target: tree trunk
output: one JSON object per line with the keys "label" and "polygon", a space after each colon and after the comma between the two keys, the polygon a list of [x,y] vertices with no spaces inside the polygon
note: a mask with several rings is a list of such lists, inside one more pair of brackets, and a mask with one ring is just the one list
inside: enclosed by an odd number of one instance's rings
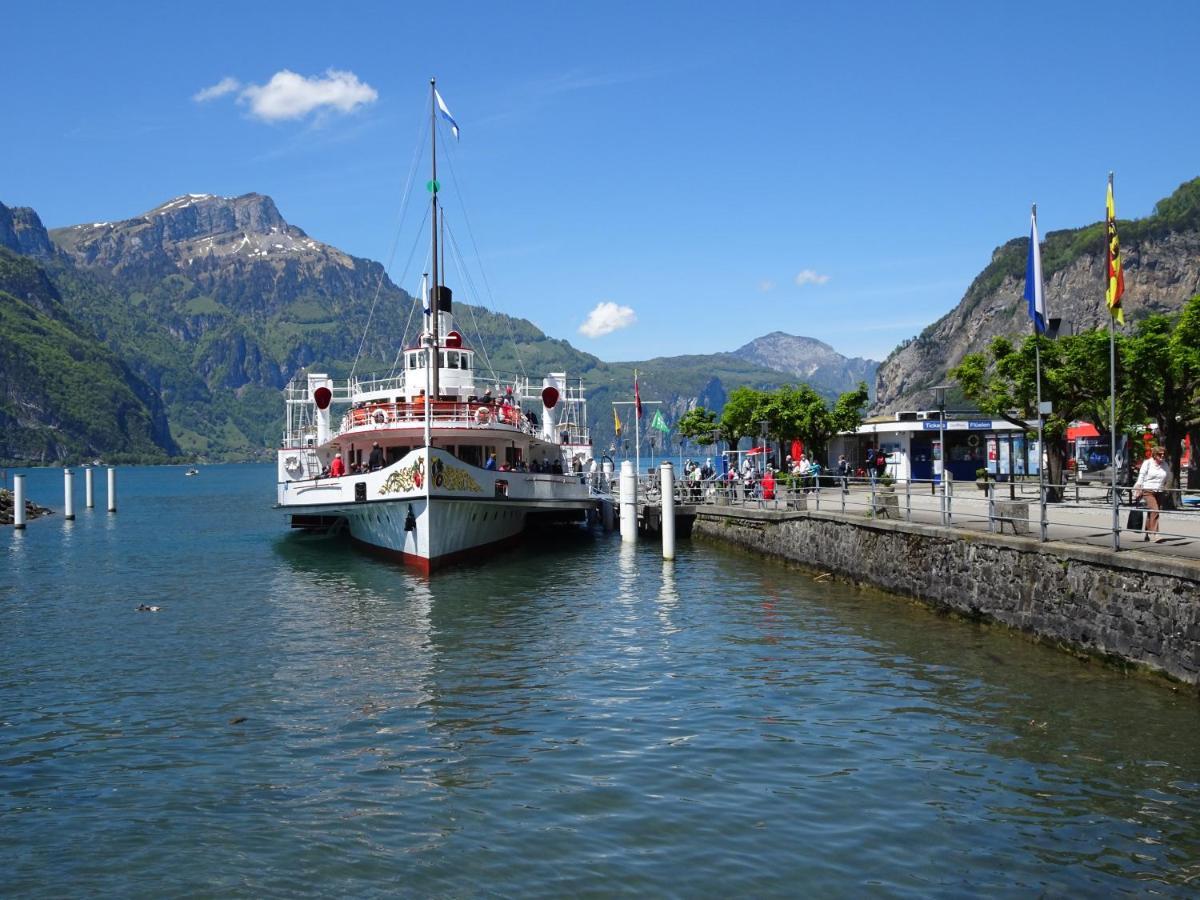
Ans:
{"label": "tree trunk", "polygon": [[1066,443],[1060,440],[1052,439],[1047,436],[1045,449],[1047,466],[1047,477],[1045,481],[1047,489],[1047,502],[1062,502],[1065,489],[1062,475],[1064,470],[1066,455]]}

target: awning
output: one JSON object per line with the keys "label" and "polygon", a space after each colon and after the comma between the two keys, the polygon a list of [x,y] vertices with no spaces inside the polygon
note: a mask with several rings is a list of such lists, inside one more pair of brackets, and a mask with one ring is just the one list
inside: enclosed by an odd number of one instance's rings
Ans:
{"label": "awning", "polygon": [[1076,440],[1080,438],[1098,438],[1100,435],[1096,428],[1091,423],[1077,423],[1068,427],[1067,432],[1067,440]]}

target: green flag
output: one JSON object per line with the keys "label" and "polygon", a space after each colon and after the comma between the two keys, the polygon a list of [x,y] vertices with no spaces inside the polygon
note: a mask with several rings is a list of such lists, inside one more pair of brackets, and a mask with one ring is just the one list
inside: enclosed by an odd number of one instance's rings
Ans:
{"label": "green flag", "polygon": [[663,417],[660,410],[656,410],[650,424],[651,428],[656,429],[664,433],[668,433],[670,429]]}

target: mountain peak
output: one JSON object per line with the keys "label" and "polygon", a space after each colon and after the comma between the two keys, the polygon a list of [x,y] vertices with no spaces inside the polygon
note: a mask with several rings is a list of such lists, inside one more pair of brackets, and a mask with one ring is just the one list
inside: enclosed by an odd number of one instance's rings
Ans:
{"label": "mountain peak", "polygon": [[779,330],[752,340],[734,352],[735,356],[773,370],[787,373],[807,382],[820,392],[834,394],[853,389],[859,381],[866,381],[870,389],[874,384],[878,362],[859,358],[848,358],[836,352],[831,346],[815,338],[792,335]]}
{"label": "mountain peak", "polygon": [[288,260],[307,260],[353,267],[352,258],[309,237],[302,229],[287,224],[270,196],[253,192],[236,197],[191,193],[178,196],[136,217],[122,221],[89,223],[55,229],[50,235],[55,244],[81,264],[118,270],[132,266],[148,266],[159,275],[192,271],[195,266],[206,267],[223,259],[286,265]]}
{"label": "mountain peak", "polygon": [[165,240],[186,240],[233,233],[266,234],[299,232],[293,236],[303,236],[299,229],[293,229],[283,218],[271,197],[254,192],[231,198],[208,194],[185,194],[168,201],[142,215],[143,220],[162,222]]}

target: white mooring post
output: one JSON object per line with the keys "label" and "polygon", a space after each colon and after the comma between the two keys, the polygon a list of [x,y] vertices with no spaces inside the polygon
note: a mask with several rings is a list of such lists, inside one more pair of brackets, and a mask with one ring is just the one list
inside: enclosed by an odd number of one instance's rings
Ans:
{"label": "white mooring post", "polygon": [[85,470],[85,508],[90,509],[94,508],[94,489],[93,468],[88,466]]}
{"label": "white mooring post", "polygon": [[20,474],[15,474],[13,480],[14,517],[13,524],[14,529],[24,529],[26,525],[25,488],[25,476]]}
{"label": "white mooring post", "polygon": [[113,513],[117,512],[116,493],[116,473],[115,468],[111,467],[107,470],[107,486],[108,502],[107,506],[108,512]]}
{"label": "white mooring post", "polygon": [[663,462],[660,467],[661,509],[662,552],[664,560],[673,560],[675,556],[675,508],[673,463],[669,462]]}
{"label": "white mooring post", "polygon": [[621,505],[620,524],[623,542],[636,543],[637,535],[637,478],[633,461],[626,460],[621,463],[620,484],[620,501]]}
{"label": "white mooring post", "polygon": [[63,470],[64,476],[64,520],[70,521],[75,519],[74,506],[73,473],[68,467]]}

